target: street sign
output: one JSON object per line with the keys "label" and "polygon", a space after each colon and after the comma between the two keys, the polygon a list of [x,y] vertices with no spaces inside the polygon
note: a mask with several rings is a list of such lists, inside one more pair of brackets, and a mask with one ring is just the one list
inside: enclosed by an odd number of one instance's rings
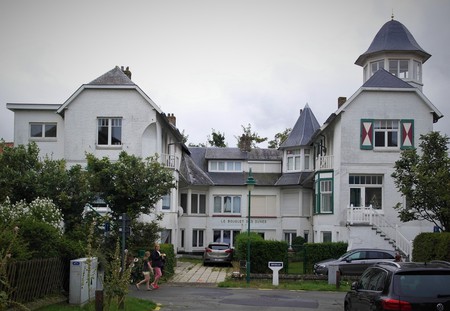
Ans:
{"label": "street sign", "polygon": [[283,267],[283,262],[274,262],[270,261],[272,262],[268,262],[268,266],[273,272],[273,285],[278,286],[279,284],[279,269],[280,271]]}

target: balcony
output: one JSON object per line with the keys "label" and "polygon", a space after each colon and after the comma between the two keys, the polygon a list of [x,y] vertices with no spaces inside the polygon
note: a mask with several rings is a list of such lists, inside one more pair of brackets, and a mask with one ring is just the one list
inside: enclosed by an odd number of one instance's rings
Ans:
{"label": "balcony", "polygon": [[172,154],[161,154],[160,159],[162,164],[168,168],[174,169],[178,169],[179,167],[179,157],[176,156]]}
{"label": "balcony", "polygon": [[327,155],[329,156],[318,156],[316,159],[315,167],[316,171],[323,170],[333,169],[333,156],[331,155]]}

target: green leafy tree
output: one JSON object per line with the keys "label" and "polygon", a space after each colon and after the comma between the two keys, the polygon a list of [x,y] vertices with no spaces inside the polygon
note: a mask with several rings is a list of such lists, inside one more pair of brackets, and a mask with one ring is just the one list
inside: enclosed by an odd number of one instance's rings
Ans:
{"label": "green leafy tree", "polygon": [[209,144],[213,147],[227,147],[227,145],[225,142],[225,134],[223,134],[219,132],[216,132],[213,128],[212,131],[211,136],[208,136],[208,140]]}
{"label": "green leafy tree", "polygon": [[242,126],[243,132],[243,134],[237,137],[236,138],[238,142],[237,145],[241,150],[245,151],[249,151],[253,148],[256,148],[256,145],[265,141],[267,141],[267,137],[260,137],[256,132],[252,132],[251,125],[249,123],[247,127]]}
{"label": "green leafy tree", "polygon": [[274,139],[269,141],[268,142],[268,148],[271,148],[278,149],[283,142],[287,139],[292,130],[291,128],[286,128],[283,132],[275,134]]}
{"label": "green leafy tree", "polygon": [[426,220],[432,222],[443,231],[450,231],[450,160],[448,152],[449,137],[443,136],[438,132],[431,132],[428,134],[419,136],[421,141],[419,145],[421,151],[419,155],[416,149],[403,151],[399,160],[395,162],[395,170],[392,176],[396,187],[403,195],[406,199],[406,206],[401,203],[397,203],[395,207],[398,210],[401,221],[405,222],[415,220]]}
{"label": "green leafy tree", "polygon": [[87,170],[90,176],[90,182],[93,190],[100,194],[112,210],[115,218],[126,212],[131,219],[135,219],[140,213],[149,214],[161,197],[169,193],[171,189],[175,187],[174,177],[171,170],[159,163],[156,158],[148,158],[144,160],[136,156],[121,152],[117,161],[112,162],[106,157],[99,159],[91,154],[87,154]]}

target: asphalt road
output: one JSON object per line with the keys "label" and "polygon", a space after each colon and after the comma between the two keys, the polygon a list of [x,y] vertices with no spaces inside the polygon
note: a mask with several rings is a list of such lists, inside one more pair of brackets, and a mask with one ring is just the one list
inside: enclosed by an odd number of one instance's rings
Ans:
{"label": "asphalt road", "polygon": [[204,287],[200,285],[182,286],[173,285],[169,286],[162,285],[159,289],[151,291],[139,291],[131,289],[129,295],[135,297],[152,300],[154,302],[160,304],[159,310],[166,311],[178,310],[217,311],[232,311],[269,310],[273,311],[280,310],[286,311],[289,310],[310,311],[314,310],[327,311],[335,311],[344,309],[343,305],[345,293],[337,292],[289,291],[291,290],[263,290],[251,288],[232,288]]}

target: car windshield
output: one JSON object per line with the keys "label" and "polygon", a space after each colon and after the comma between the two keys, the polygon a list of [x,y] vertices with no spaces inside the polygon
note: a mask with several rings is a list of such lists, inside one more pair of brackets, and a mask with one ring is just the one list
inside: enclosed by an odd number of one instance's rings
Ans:
{"label": "car windshield", "polygon": [[450,271],[445,274],[441,272],[430,272],[432,271],[424,273],[406,274],[399,274],[394,277],[394,290],[398,295],[403,296],[426,297],[450,297]]}
{"label": "car windshield", "polygon": [[227,245],[222,245],[212,244],[208,246],[210,247],[209,248],[213,250],[224,250],[229,249],[229,246]]}

